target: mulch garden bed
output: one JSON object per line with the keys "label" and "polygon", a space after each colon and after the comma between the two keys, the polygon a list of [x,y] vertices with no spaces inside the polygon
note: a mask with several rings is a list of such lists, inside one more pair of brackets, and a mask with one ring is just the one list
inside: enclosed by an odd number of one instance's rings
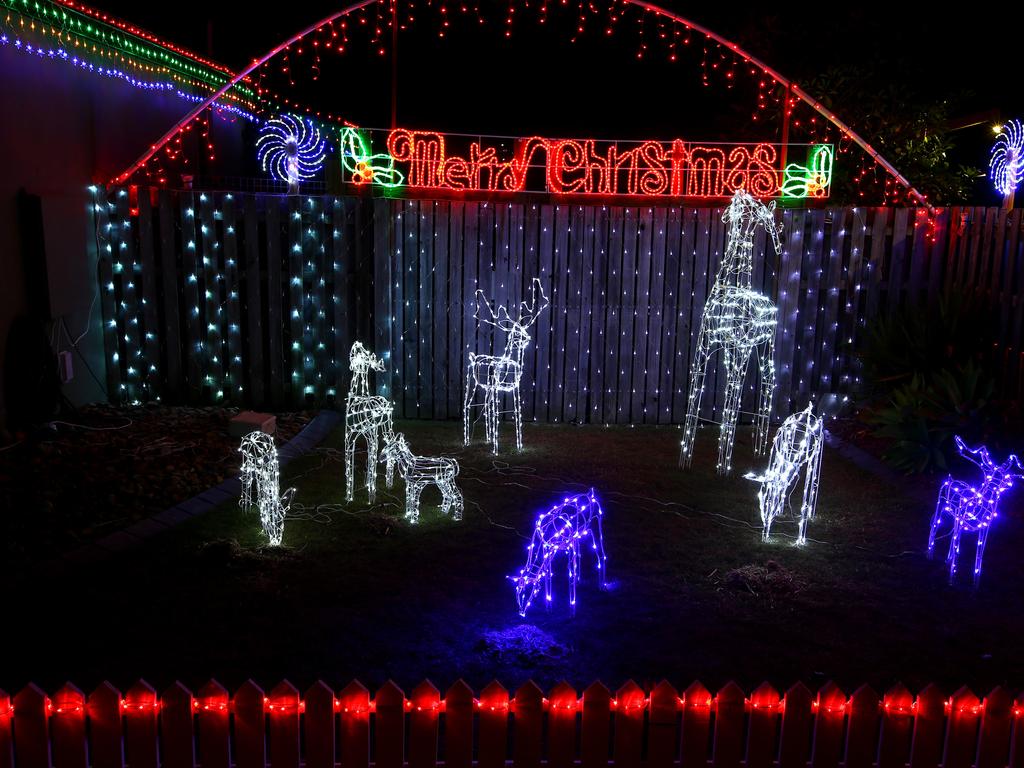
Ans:
{"label": "mulch garden bed", "polygon": [[[5,511],[0,520],[0,550],[9,562],[32,560],[72,549],[178,504],[238,473],[237,440],[228,435],[228,422],[239,411],[229,408],[172,407],[157,405],[118,407],[103,404],[84,407],[77,414],[0,451],[0,505]],[[312,419],[312,412],[277,414],[277,438],[280,445],[289,441]]]}

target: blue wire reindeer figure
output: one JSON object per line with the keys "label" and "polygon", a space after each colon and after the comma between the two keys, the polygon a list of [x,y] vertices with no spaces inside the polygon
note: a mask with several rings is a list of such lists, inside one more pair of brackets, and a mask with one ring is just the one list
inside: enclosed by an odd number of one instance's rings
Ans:
{"label": "blue wire reindeer figure", "polygon": [[932,556],[938,529],[945,518],[952,519],[951,543],[946,560],[949,566],[949,583],[953,584],[957,570],[961,536],[965,532],[978,534],[973,579],[976,588],[980,580],[983,554],[991,524],[998,515],[997,508],[1001,495],[1011,488],[1015,479],[1024,479],[1024,467],[1016,455],[1010,455],[1006,461],[997,466],[993,461],[986,447],[969,448],[960,437],[956,435],[955,442],[961,456],[976,465],[983,471],[984,480],[977,488],[964,481],[948,476],[940,488],[935,511],[932,518],[928,546],[928,557]]}
{"label": "blue wire reindeer figure", "polygon": [[606,560],[601,523],[603,512],[592,488],[590,492],[564,498],[562,502],[538,516],[531,541],[527,548],[528,555],[527,562],[518,575],[507,577],[514,582],[519,613],[524,616],[543,584],[546,604],[550,607],[552,599],[552,572],[554,559],[564,552],[567,556],[570,607],[575,611],[576,589],[579,579],[581,557],[580,546],[583,539],[589,539],[597,560],[596,565],[602,590],[606,584]]}

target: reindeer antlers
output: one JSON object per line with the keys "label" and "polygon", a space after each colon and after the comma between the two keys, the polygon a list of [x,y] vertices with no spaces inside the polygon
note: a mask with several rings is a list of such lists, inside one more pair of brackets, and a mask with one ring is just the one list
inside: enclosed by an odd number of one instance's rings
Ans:
{"label": "reindeer antlers", "polygon": [[[482,289],[477,289],[475,296],[476,307],[473,315],[479,321],[490,324],[505,331],[510,331],[514,325],[524,329],[534,323],[541,312],[549,306],[549,301],[543,290],[540,278],[532,278],[529,290],[529,301],[522,301],[519,305],[519,315],[516,320],[511,317],[506,307],[502,306],[495,312],[493,306]],[[541,300],[538,305],[538,292]]]}

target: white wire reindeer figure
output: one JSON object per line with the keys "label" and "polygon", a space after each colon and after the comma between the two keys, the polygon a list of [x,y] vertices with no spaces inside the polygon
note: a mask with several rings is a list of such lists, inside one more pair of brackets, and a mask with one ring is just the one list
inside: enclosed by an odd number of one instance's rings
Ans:
{"label": "white wire reindeer figure", "polygon": [[753,251],[754,230],[760,224],[770,235],[777,251],[781,252],[780,226],[775,222],[775,203],[763,204],[741,189],[736,191],[722,218],[728,227],[725,254],[703,311],[696,354],[690,376],[687,410],[680,459],[681,466],[690,466],[707,369],[712,354],[721,348],[724,358],[727,380],[718,447],[717,472],[724,474],[731,471],[734,440],[744,380],[751,355],[756,351],[760,377],[759,405],[755,425],[755,453],[762,454],[767,446],[769,420],[773,393],[775,388],[774,349],[778,310],[769,298],[752,289]]}
{"label": "white wire reindeer figure", "polygon": [[284,522],[295,494],[295,488],[290,488],[280,495],[278,457],[273,437],[260,431],[254,431],[243,437],[239,450],[243,457],[241,469],[242,494],[239,505],[249,510],[254,506],[258,507],[263,532],[272,546],[280,546],[283,536]]}
{"label": "white wire reindeer figure", "polygon": [[464,402],[464,444],[468,446],[470,439],[472,399],[477,389],[482,388],[485,394],[484,409],[485,433],[494,453],[498,453],[499,394],[512,393],[517,450],[522,450],[522,415],[520,386],[523,370],[523,358],[530,341],[529,329],[549,303],[538,278],[533,278],[530,288],[530,300],[519,303],[518,319],[513,320],[503,305],[496,313],[482,290],[476,290],[476,309],[474,315],[478,321],[489,324],[505,332],[508,338],[503,352],[500,356],[469,353]]}
{"label": "white wire reindeer figure", "polygon": [[[386,442],[393,434],[392,418],[394,405],[385,397],[370,394],[369,383],[369,370],[383,372],[384,366],[380,359],[357,341],[350,350],[350,369],[353,375],[346,399],[345,429],[346,501],[352,501],[354,497],[355,471],[355,446],[358,438],[362,436],[366,440],[368,454],[367,463],[366,486],[370,503],[375,500],[378,446],[382,430]],[[386,474],[386,486],[391,487],[393,479],[393,468],[389,463]]]}
{"label": "white wire reindeer figure", "polygon": [[946,560],[949,566],[949,583],[953,583],[958,566],[961,535],[965,532],[978,534],[973,579],[976,588],[980,580],[983,554],[991,524],[998,515],[997,508],[1001,495],[1011,488],[1015,479],[1024,479],[1024,466],[1016,455],[1011,455],[1000,466],[994,463],[986,447],[969,448],[959,436],[955,436],[955,442],[961,456],[979,467],[983,471],[984,480],[977,488],[964,481],[948,476],[941,486],[931,524],[928,542],[928,557],[933,555],[937,531],[944,518],[951,518],[953,523],[951,543]]}
{"label": "white wire reindeer figure", "polygon": [[450,512],[453,520],[458,521],[462,519],[464,503],[462,493],[456,484],[455,479],[459,472],[459,465],[455,459],[447,457],[426,457],[413,455],[403,434],[399,433],[387,440],[382,452],[381,461],[386,461],[389,469],[397,464],[399,473],[406,485],[406,502],[405,517],[412,524],[418,523],[420,514],[420,500],[423,490],[429,485],[434,484],[442,494],[441,512],[446,515]]}
{"label": "white wire reindeer figure", "polygon": [[514,582],[519,614],[524,616],[543,585],[546,605],[550,608],[552,597],[551,583],[554,559],[563,552],[567,557],[570,606],[574,613],[576,602],[576,589],[579,579],[581,558],[580,547],[583,540],[588,538],[596,557],[596,565],[602,590],[606,584],[606,560],[601,523],[603,511],[593,489],[588,493],[564,498],[562,502],[538,516],[531,541],[527,548],[528,555],[526,564],[517,575],[508,577]]}
{"label": "white wire reindeer figure", "polygon": [[797,545],[806,545],[806,529],[808,521],[814,518],[816,505],[824,440],[823,417],[814,416],[813,405],[809,404],[804,410],[788,417],[777,430],[773,443],[768,468],[760,477],[749,472],[745,477],[762,483],[758,496],[763,527],[762,540],[768,542],[772,523],[776,518],[786,515],[790,508],[790,496],[798,481],[801,471],[805,472],[803,494],[800,511]]}

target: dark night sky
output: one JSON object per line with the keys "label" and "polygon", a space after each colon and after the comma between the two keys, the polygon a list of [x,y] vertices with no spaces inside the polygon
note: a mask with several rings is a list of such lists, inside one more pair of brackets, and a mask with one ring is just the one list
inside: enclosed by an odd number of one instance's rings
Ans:
{"label": "dark night sky", "polygon": [[[453,28],[446,40],[438,40],[436,10],[421,12],[415,31],[403,33],[399,40],[398,117],[400,125],[472,133],[623,138],[685,136],[692,139],[745,138],[761,126],[749,125],[753,91],[729,93],[724,87],[701,88],[700,53],[672,65],[657,50],[638,63],[636,24],[625,26],[608,39],[595,27],[576,44],[569,43],[571,24],[553,24],[538,29],[534,7],[523,9],[511,40],[502,35],[507,0],[479,0],[491,23],[480,29],[474,20],[460,26],[453,11]],[[956,11],[941,11],[938,3],[806,3],[750,4],[664,0],[665,5],[733,40],[791,79],[802,83],[831,66],[868,64],[883,77],[912,84],[913,90],[931,99],[953,98],[954,117],[995,109],[1004,118],[1024,115],[1024,91],[1016,37],[1024,27],[1024,4],[958,6]],[[320,0],[270,6],[203,0],[140,4],[135,0],[96,0],[104,9],[235,68],[343,5]],[[298,98],[366,126],[386,126],[390,117],[390,59],[350,53],[325,64],[318,83],[298,81]],[[991,138],[990,124],[957,132],[958,160],[983,166]],[[841,114],[856,127],[857,115]],[[448,0],[454,10],[460,0]]]}

